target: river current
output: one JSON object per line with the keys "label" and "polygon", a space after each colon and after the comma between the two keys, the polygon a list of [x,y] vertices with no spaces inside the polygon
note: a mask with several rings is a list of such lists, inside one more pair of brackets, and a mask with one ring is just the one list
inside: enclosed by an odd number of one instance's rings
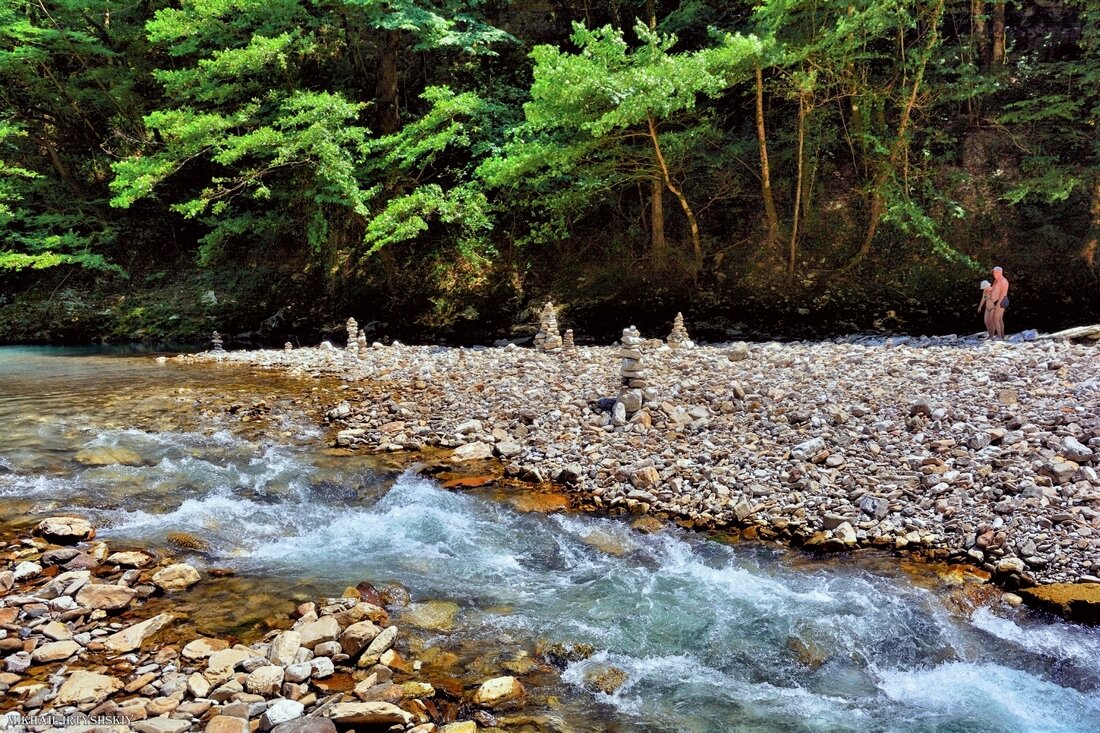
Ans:
{"label": "river current", "polygon": [[[371,457],[342,455],[328,449],[306,406],[290,399],[312,384],[235,368],[156,363],[152,356],[76,350],[0,347],[0,512],[9,528],[27,526],[42,516],[71,511],[91,518],[112,547],[166,547],[169,532],[190,532],[208,546],[185,557],[198,566],[232,568],[236,577],[203,581],[180,606],[198,632],[246,634],[266,617],[290,610],[294,598],[340,594],[347,584],[398,582],[418,601],[440,601],[457,612],[452,627],[421,631],[414,651],[468,681],[524,659],[541,643],[590,644],[596,653],[566,666],[560,677],[542,672],[528,679],[539,729],[630,732],[661,731],[1050,733],[1100,731],[1100,631],[995,603],[965,612],[956,587],[908,572],[895,561],[873,556],[821,561],[763,543],[727,544],[672,527],[647,536],[614,519],[520,511],[492,491],[455,491]],[[611,695],[592,690],[592,676],[611,667],[625,671],[627,681]],[[246,412],[260,400],[282,417],[258,424],[222,407],[236,400]],[[124,450],[130,464],[91,465],[87,457],[103,449]]]}

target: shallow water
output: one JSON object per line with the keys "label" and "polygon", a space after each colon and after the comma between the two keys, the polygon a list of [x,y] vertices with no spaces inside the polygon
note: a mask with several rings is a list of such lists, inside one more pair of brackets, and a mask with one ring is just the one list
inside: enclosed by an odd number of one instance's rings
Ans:
{"label": "shallow water", "polygon": [[[3,348],[0,353],[0,508],[9,523],[28,523],[40,515],[73,509],[93,518],[110,544],[164,547],[168,532],[189,531],[210,545],[191,559],[199,565],[234,568],[238,577],[204,581],[182,602],[199,631],[242,634],[290,608],[290,598],[338,593],[360,580],[401,582],[417,600],[440,599],[458,604],[453,631],[423,631],[411,642],[433,670],[459,677],[468,686],[522,660],[541,642],[589,643],[596,655],[567,666],[560,679],[541,671],[528,674],[535,712],[545,730],[684,731],[1028,731],[1043,732],[1100,730],[1100,632],[1000,606],[961,616],[947,600],[955,590],[928,575],[917,582],[897,564],[872,556],[821,562],[762,544],[726,545],[675,528],[643,536],[619,521],[570,515],[522,513],[495,499],[500,490],[446,491],[430,480],[396,472],[374,458],[327,455],[305,407],[282,397],[303,383],[237,369],[156,364],[151,358]],[[264,399],[290,417],[247,423],[216,405]],[[106,447],[130,449],[142,465],[85,466],[75,460],[78,452]],[[589,676],[610,666],[626,671],[627,682],[612,695],[590,691]]]}

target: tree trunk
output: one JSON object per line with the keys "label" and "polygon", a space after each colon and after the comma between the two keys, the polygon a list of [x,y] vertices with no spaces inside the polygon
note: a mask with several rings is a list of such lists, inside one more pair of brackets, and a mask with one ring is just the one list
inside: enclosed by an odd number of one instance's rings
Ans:
{"label": "tree trunk", "polygon": [[972,38],[975,45],[975,66],[982,68],[988,68],[991,60],[990,55],[990,45],[988,33],[986,13],[986,0],[971,0],[971,21],[972,25],[971,32]]}
{"label": "tree trunk", "polygon": [[787,268],[788,273],[794,273],[796,265],[796,260],[803,178],[804,160],[804,145],[806,110],[805,93],[799,93],[797,164],[796,182],[794,188],[795,192]]}
{"label": "tree trunk", "polygon": [[993,41],[992,45],[991,62],[991,67],[996,68],[1004,67],[1005,61],[1006,31],[1005,20],[1005,4],[1004,0],[995,0],[993,5],[992,22]]}
{"label": "tree trunk", "polygon": [[1091,202],[1092,225],[1090,235],[1082,252],[1082,256],[1090,267],[1095,267],[1097,255],[1100,248],[1100,174],[1097,174],[1094,179]]}
{"label": "tree trunk", "polygon": [[779,235],[778,216],[774,201],[770,178],[770,168],[768,160],[763,104],[763,90],[762,69],[758,64],[755,69],[756,85],[756,121],[757,133],[760,151],[762,193],[768,230],[767,241],[769,249],[773,250],[778,247]]}
{"label": "tree trunk", "polygon": [[931,17],[927,43],[912,83],[909,94],[901,111],[896,137],[887,160],[880,162],[878,171],[872,184],[868,229],[863,243],[856,257],[850,266],[870,253],[872,242],[885,209],[885,201],[882,191],[892,171],[896,171],[908,147],[908,130],[927,65],[938,41],[938,26],[943,13],[945,0],[938,0]]}
{"label": "tree trunk", "polygon": [[651,238],[653,261],[656,267],[661,268],[667,264],[667,243],[665,235],[663,199],[664,188],[660,178],[652,178],[651,183],[650,199],[651,219]]}
{"label": "tree trunk", "polygon": [[400,36],[399,31],[383,31],[383,39],[379,62],[378,78],[376,91],[377,109],[377,131],[383,135],[395,133],[400,127],[400,117],[398,99],[398,54],[400,47]]}
{"label": "tree trunk", "polygon": [[670,173],[659,143],[659,138],[655,118],[650,114],[648,120],[649,134],[653,145],[658,166],[665,186],[678,200],[688,221],[692,239],[694,272],[698,272],[702,269],[704,257],[701,242],[700,230],[694,213],[682,191],[672,182]]}

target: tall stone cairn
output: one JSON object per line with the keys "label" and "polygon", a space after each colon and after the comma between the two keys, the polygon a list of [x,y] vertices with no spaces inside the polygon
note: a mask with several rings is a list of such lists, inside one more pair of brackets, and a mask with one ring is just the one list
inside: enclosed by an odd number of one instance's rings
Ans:
{"label": "tall stone cairn", "polygon": [[349,355],[356,358],[358,354],[358,343],[357,339],[358,331],[358,325],[356,321],[353,317],[349,317],[346,323],[347,335],[347,341],[346,350]]}
{"label": "tall stone cairn", "polygon": [[639,332],[633,325],[623,330],[619,355],[622,359],[620,372],[623,388],[634,389],[642,389],[648,386],[647,377],[642,358],[641,346],[643,342]]}
{"label": "tall stone cairn", "polygon": [[574,334],[572,329],[567,329],[564,333],[562,340],[562,353],[572,355],[578,353],[574,342]]}
{"label": "tall stone cairn", "polygon": [[667,338],[667,345],[671,348],[690,347],[694,346],[694,342],[690,340],[689,336],[685,327],[682,313],[678,312],[674,319],[672,329]]}
{"label": "tall stone cairn", "polygon": [[364,331],[359,331],[357,341],[358,356],[361,360],[367,358],[368,348],[365,333]]}
{"label": "tall stone cairn", "polygon": [[215,353],[224,353],[223,342],[219,332],[215,330],[212,333],[211,337],[212,351]]}
{"label": "tall stone cairn", "polygon": [[535,345],[537,350],[548,352],[558,352],[562,350],[563,341],[559,331],[557,320],[556,311],[551,301],[547,301],[540,314],[539,332],[535,335]]}

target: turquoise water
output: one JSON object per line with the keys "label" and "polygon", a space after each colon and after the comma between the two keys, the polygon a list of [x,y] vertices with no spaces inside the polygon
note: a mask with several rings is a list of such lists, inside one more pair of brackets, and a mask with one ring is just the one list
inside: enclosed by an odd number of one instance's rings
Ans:
{"label": "turquoise water", "polygon": [[[171,531],[192,531],[211,545],[195,562],[233,567],[244,577],[277,578],[338,594],[347,583],[399,581],[418,599],[444,599],[458,603],[457,636],[511,654],[545,641],[592,644],[595,656],[569,664],[548,691],[565,699],[560,708],[534,703],[549,722],[560,717],[569,730],[660,731],[918,731],[1054,733],[1100,730],[1100,632],[1006,607],[979,610],[968,618],[950,610],[941,591],[917,584],[893,564],[879,561],[816,562],[765,544],[724,545],[675,528],[646,536],[618,521],[580,516],[523,514],[480,494],[448,492],[427,479],[388,471],[369,460],[328,456],[318,450],[321,436],[305,416],[294,414],[260,432],[208,407],[205,398],[214,394],[271,395],[290,384],[238,371],[156,364],[151,358],[68,354],[57,351],[0,349],[0,511],[31,517],[74,508],[94,518],[109,543],[160,544]],[[75,461],[77,451],[120,446],[140,455],[142,465],[86,467]],[[610,665],[626,672],[626,683],[612,695],[591,691],[586,678]]]}

